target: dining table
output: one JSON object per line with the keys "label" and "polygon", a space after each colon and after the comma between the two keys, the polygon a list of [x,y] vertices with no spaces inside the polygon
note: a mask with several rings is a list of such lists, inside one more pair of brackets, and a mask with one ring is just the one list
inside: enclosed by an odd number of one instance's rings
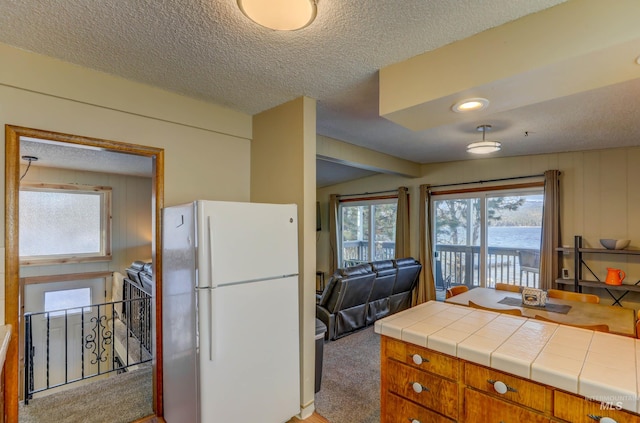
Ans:
{"label": "dining table", "polygon": [[522,294],[515,292],[505,291],[482,287],[477,287],[444,300],[449,303],[468,306],[470,301],[481,306],[497,309],[520,309],[524,317],[533,318],[537,315],[561,323],[576,325],[588,325],[607,324],[611,333],[627,336],[635,337],[636,313],[634,309],[623,307],[551,298],[546,298],[546,306],[530,306],[522,303]]}

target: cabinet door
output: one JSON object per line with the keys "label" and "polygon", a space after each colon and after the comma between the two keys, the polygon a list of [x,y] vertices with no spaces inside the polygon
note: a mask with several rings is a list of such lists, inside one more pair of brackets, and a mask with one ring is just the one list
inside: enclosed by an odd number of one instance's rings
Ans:
{"label": "cabinet door", "polygon": [[[542,385],[510,375],[503,373],[499,371],[470,363],[464,363],[464,378],[466,384],[477,389],[519,404],[545,412],[545,408],[546,388]],[[495,387],[502,383],[501,387],[507,392],[498,392]]]}
{"label": "cabinet door", "polygon": [[626,411],[615,409],[615,404],[603,404],[599,402],[589,400],[559,391],[554,391],[554,416],[573,423],[596,423],[603,417],[607,417],[611,418],[618,423],[640,423],[640,416]]}
{"label": "cabinet door", "polygon": [[458,379],[459,360],[454,357],[449,356],[421,347],[386,337],[383,337],[382,347],[383,355],[401,362],[413,367],[440,375],[450,379]]}
{"label": "cabinet door", "polygon": [[409,422],[420,423],[453,423],[454,421],[434,412],[402,398],[392,393],[386,392],[386,401],[387,407],[380,419],[382,423],[405,423]]}
{"label": "cabinet door", "polygon": [[412,368],[408,366],[392,360],[387,360],[387,375],[388,389],[397,394],[430,409],[438,412],[454,419],[458,419],[458,384],[438,376]]}
{"label": "cabinet door", "polygon": [[465,404],[464,408],[465,418],[465,422],[508,423],[550,423],[549,419],[543,415],[534,412],[510,403],[489,396],[469,388],[465,388],[464,393]]}

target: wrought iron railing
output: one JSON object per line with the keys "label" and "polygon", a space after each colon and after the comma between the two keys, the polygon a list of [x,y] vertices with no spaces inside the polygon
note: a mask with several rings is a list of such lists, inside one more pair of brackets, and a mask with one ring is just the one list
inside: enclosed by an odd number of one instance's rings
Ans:
{"label": "wrought iron railing", "polygon": [[126,300],[45,312],[25,313],[25,372],[24,397],[25,405],[37,393],[79,381],[114,372],[121,373],[131,367],[151,361],[151,296],[134,285],[125,284]]}

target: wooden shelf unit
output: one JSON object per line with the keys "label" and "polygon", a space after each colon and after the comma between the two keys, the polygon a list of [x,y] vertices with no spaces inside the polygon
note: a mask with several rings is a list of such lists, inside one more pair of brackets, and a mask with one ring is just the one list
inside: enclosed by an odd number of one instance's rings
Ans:
{"label": "wooden shelf unit", "polygon": [[[576,235],[574,238],[574,247],[570,248],[564,247],[556,248],[556,251],[573,253],[575,254],[574,263],[574,278],[570,279],[566,279],[560,278],[555,280],[556,285],[573,285],[574,292],[582,292],[582,287],[587,287],[600,289],[604,289],[611,297],[614,301],[613,305],[617,305],[622,306],[620,302],[629,292],[640,292],[640,280],[634,284],[610,285],[603,282],[589,267],[584,261],[583,256],[584,253],[604,254],[625,255],[640,255],[640,250],[617,250],[593,248],[582,248],[582,236]],[[583,267],[584,265],[596,279],[596,281],[588,280],[583,280]],[[611,291],[619,291],[623,293],[617,296]]]}

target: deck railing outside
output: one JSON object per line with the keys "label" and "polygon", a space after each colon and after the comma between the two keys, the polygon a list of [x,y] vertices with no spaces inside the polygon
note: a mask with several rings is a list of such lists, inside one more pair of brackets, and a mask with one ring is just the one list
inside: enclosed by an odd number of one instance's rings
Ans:
{"label": "deck railing outside", "polygon": [[[539,250],[535,249],[499,247],[488,247],[487,273],[487,287],[495,287],[495,282],[507,283],[530,287],[539,287],[539,273],[531,268],[539,267]],[[440,260],[442,272],[442,279],[436,278],[436,285],[444,286],[444,279],[450,284],[463,284],[471,287],[480,285],[480,246],[468,246],[439,244],[435,246],[436,260]],[[382,242],[376,243],[376,257],[372,260],[368,254],[368,241],[349,241],[343,243],[343,263],[345,267],[376,260],[394,259],[395,255],[395,242]],[[524,263],[524,257],[537,257],[537,263]]]}
{"label": "deck railing outside", "polygon": [[344,267],[352,266],[357,264],[380,260],[387,260],[395,258],[395,241],[381,241],[375,242],[374,249],[375,253],[373,258],[369,257],[369,245],[368,241],[344,241],[342,250],[343,254],[342,258]]}
{"label": "deck railing outside", "polygon": [[[489,247],[488,251],[486,287],[495,287],[495,283],[506,283],[529,287],[539,287],[539,272],[531,269],[539,267],[539,250],[522,248]],[[472,287],[480,285],[480,246],[466,246],[437,244],[435,249],[436,253],[436,259],[440,261],[442,272],[442,280],[448,281],[449,284],[462,284]],[[530,263],[524,263],[524,257],[538,257],[533,266],[526,266]]]}

